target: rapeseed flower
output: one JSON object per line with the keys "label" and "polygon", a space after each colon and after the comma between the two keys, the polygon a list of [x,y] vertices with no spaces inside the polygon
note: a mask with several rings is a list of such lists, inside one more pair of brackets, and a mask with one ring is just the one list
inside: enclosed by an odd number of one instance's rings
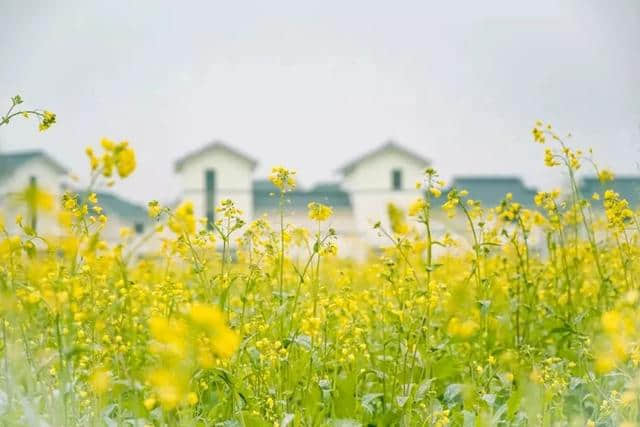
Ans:
{"label": "rapeseed flower", "polygon": [[310,219],[320,222],[325,221],[332,216],[333,211],[331,207],[320,203],[314,202],[308,203],[308,215]]}

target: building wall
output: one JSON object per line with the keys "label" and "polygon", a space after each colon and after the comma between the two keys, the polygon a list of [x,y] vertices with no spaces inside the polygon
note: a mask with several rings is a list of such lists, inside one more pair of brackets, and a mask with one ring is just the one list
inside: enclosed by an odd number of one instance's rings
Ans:
{"label": "building wall", "polygon": [[[5,219],[5,225],[9,232],[14,232],[18,229],[15,224],[14,219],[17,214],[23,214],[26,224],[27,218],[27,210],[24,204],[14,201],[12,194],[24,191],[29,185],[31,176],[35,176],[37,186],[42,190],[50,194],[55,199],[53,200],[54,210],[59,205],[59,201],[63,191],[62,184],[65,174],[59,172],[46,161],[40,158],[34,158],[25,163],[12,174],[12,176],[5,178],[0,185],[0,212]],[[39,212],[37,226],[38,230],[48,235],[56,232],[57,228],[57,222],[54,213]]]}
{"label": "building wall", "polygon": [[[339,256],[357,259],[363,259],[371,248],[363,242],[363,241],[355,230],[354,218],[350,209],[334,209],[333,215],[326,221],[321,224],[321,233],[324,235],[329,228],[333,228],[337,234],[337,238],[336,242]],[[295,227],[303,227],[309,230],[311,241],[318,229],[318,225],[316,221],[310,220],[306,209],[301,209],[297,210],[285,210],[285,224]],[[256,216],[265,218],[269,223],[274,231],[278,231],[280,226],[279,212],[275,210],[258,212],[257,211]],[[308,252],[305,250],[293,250],[292,256],[300,256],[304,257]]]}
{"label": "building wall", "polygon": [[[391,202],[405,209],[421,192],[414,187],[417,181],[422,182],[425,165],[397,151],[387,150],[363,161],[345,176],[343,183],[344,188],[350,193],[351,201],[353,208],[354,226],[367,242],[374,245],[380,245],[381,242],[377,232],[372,228],[375,222],[379,221],[388,228],[387,204]],[[402,190],[392,190],[392,172],[395,168],[402,171]]]}
{"label": "building wall", "polygon": [[252,181],[252,169],[250,163],[238,156],[223,149],[215,149],[196,158],[189,160],[178,174],[182,190],[182,200],[190,200],[194,203],[194,207],[197,217],[206,217],[205,182],[205,170],[210,169],[215,169],[215,207],[219,205],[220,201],[226,198],[232,199],[243,213],[243,218],[253,218]]}

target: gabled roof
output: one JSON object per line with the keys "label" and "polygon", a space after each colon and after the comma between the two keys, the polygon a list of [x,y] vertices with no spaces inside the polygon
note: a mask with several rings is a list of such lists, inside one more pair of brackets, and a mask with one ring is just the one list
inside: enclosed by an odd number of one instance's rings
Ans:
{"label": "gabled roof", "polygon": [[254,169],[258,164],[256,160],[249,156],[223,142],[218,140],[215,140],[198,149],[182,157],[175,162],[175,171],[180,172],[185,164],[194,159],[210,151],[217,149],[221,149],[233,154],[247,161],[251,165],[251,169]]}
{"label": "gabled roof", "polygon": [[[149,221],[147,210],[145,207],[122,198],[111,192],[99,191],[95,191],[98,199],[98,203],[103,209],[104,214],[107,216],[114,215],[135,222],[145,222]],[[79,193],[81,198],[85,198],[87,194],[86,190]]]}
{"label": "gabled roof", "polygon": [[580,182],[579,186],[583,197],[587,198],[596,192],[601,193],[608,189],[611,189],[619,194],[623,198],[627,200],[632,207],[640,206],[640,176],[635,176],[616,176],[613,181],[601,183],[598,177],[594,176],[584,177]]}
{"label": "gabled roof", "polygon": [[338,172],[346,175],[353,171],[359,164],[383,152],[393,150],[413,159],[419,163],[421,163],[425,166],[427,166],[431,163],[430,159],[412,151],[392,140],[389,140],[378,147],[354,159],[338,169]]}
{"label": "gabled roof", "polygon": [[0,181],[12,175],[15,171],[28,162],[35,159],[42,159],[58,172],[62,174],[67,173],[67,169],[45,152],[41,150],[33,150],[29,151],[25,151],[8,153],[0,153]]}
{"label": "gabled roof", "polygon": [[478,176],[462,176],[454,177],[453,181],[449,189],[454,187],[460,190],[468,190],[471,199],[480,201],[484,207],[492,208],[496,206],[500,203],[507,193],[511,193],[514,201],[526,206],[533,206],[533,200],[537,192],[536,189],[526,187],[520,177],[507,175],[480,175]]}
{"label": "gabled roof", "polygon": [[[351,204],[349,194],[339,187],[339,183],[321,183],[308,190],[297,189],[286,193],[286,210],[292,209],[306,212],[307,206],[310,202],[319,202],[330,206],[335,209],[351,209]],[[270,181],[266,180],[257,180],[253,182],[253,197],[254,211],[258,213],[266,211],[277,210],[279,207],[279,199],[276,188]]]}

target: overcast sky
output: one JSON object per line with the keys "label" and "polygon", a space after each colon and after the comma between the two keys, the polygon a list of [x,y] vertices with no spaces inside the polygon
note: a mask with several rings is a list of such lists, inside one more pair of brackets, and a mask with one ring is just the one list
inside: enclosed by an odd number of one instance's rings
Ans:
{"label": "overcast sky", "polygon": [[446,178],[459,174],[521,174],[528,184],[552,185],[561,182],[562,176],[543,167],[542,148],[531,141],[530,130],[536,118],[551,121],[558,130],[574,133],[573,144],[593,148],[600,163],[623,173],[637,173],[640,160],[640,0],[411,2],[337,1],[176,2],[150,1],[43,1],[3,0],[0,15],[0,99],[20,93],[30,106],[49,108],[58,114],[59,123],[45,134],[37,133],[36,124],[20,120],[0,129],[0,150],[44,149],[79,174],[87,170],[83,147],[97,144],[102,136],[129,140],[138,153],[139,168],[131,179],[116,187],[118,192],[139,201],[171,199],[180,192],[172,170],[174,160],[214,139],[220,139],[259,159],[258,177],[266,175],[271,165],[280,164],[296,168],[303,186],[331,178],[340,165],[391,138],[428,157]]}

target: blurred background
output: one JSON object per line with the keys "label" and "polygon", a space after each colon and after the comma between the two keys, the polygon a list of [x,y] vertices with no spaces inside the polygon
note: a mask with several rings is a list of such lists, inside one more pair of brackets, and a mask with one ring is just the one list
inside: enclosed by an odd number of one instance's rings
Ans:
{"label": "blurred background", "polygon": [[461,174],[516,174],[538,187],[562,183],[560,172],[549,173],[542,161],[542,147],[533,143],[530,132],[536,118],[551,122],[560,133],[573,132],[575,145],[593,148],[599,163],[620,173],[637,173],[640,151],[640,3],[636,0],[599,1],[473,2],[270,1],[248,2],[68,1],[60,2],[4,0],[0,17],[0,100],[20,93],[28,106],[50,109],[58,114],[58,123],[45,133],[38,133],[33,122],[19,119],[0,129],[0,151],[42,149],[77,174],[87,177],[85,146],[98,144],[101,137],[130,141],[138,154],[138,168],[128,181],[115,187],[118,193],[134,201],[174,200],[181,192],[174,173],[174,161],[216,138],[258,160],[256,176],[265,176],[272,165],[281,164],[296,169],[302,186],[334,178],[336,169],[390,139],[430,159],[445,179]]}

